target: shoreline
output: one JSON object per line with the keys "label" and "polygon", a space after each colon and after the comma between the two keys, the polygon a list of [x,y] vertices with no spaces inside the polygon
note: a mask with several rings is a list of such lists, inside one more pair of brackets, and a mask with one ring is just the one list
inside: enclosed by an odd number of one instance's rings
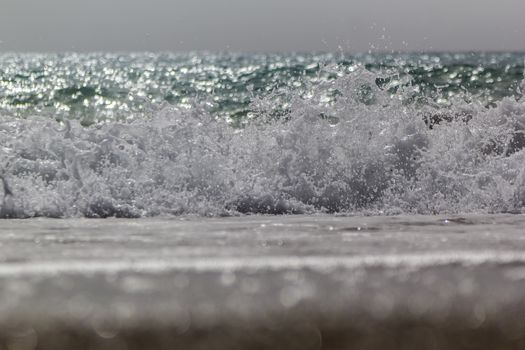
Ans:
{"label": "shoreline", "polygon": [[188,349],[469,349],[516,349],[525,342],[525,324],[520,321],[525,305],[521,291],[525,289],[525,234],[522,229],[525,215],[471,215],[457,216],[343,217],[319,215],[315,216],[254,216],[214,219],[74,219],[58,220],[48,219],[6,220],[0,230],[0,340],[4,346],[26,349],[171,349],[179,346]]}

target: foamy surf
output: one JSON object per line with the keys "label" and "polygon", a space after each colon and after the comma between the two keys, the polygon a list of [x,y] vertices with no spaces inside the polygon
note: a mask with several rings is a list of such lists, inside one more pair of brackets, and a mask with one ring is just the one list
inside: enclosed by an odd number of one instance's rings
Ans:
{"label": "foamy surf", "polygon": [[[106,119],[87,126],[82,120],[68,118],[56,120],[47,115],[26,117],[8,113],[0,118],[0,165],[2,180],[0,216],[6,218],[42,216],[55,217],[137,217],[190,214],[220,216],[244,213],[315,213],[424,214],[489,212],[493,213],[522,212],[525,199],[525,136],[525,104],[518,93],[509,97],[485,99],[479,94],[450,95],[444,102],[438,95],[428,96],[421,92],[421,85],[414,85],[406,74],[372,70],[361,63],[349,65],[328,65],[318,71],[316,79],[303,80],[303,88],[286,87],[278,91],[251,94],[245,115],[238,124],[215,113],[213,101],[194,99],[153,108],[139,115],[130,112],[129,118]],[[254,91],[247,80],[242,91]]]}

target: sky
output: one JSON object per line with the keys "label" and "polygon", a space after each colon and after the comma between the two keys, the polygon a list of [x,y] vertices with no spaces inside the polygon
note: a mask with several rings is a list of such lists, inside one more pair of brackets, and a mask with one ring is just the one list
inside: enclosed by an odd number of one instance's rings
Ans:
{"label": "sky", "polygon": [[196,50],[254,52],[309,51],[343,51],[351,53],[373,51],[525,51],[525,0],[519,0],[120,0],[0,0],[0,52],[111,51],[192,51]]}

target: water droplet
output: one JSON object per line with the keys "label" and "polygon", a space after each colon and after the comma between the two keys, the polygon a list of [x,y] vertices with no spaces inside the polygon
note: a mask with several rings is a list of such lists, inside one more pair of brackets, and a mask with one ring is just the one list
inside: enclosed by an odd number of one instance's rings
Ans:
{"label": "water droplet", "polygon": [[115,319],[103,318],[96,318],[92,320],[92,327],[96,334],[100,337],[104,339],[110,339],[114,338],[119,334],[121,326],[119,321]]}
{"label": "water droplet", "polygon": [[122,279],[121,283],[121,288],[125,291],[129,293],[143,293],[147,294],[155,290],[155,286],[153,282],[145,278],[134,276],[127,276]]}
{"label": "water droplet", "polygon": [[234,284],[236,280],[236,276],[234,272],[229,271],[225,271],[227,272],[222,273],[220,280],[221,280],[221,284],[225,286],[230,286]]}
{"label": "water droplet", "polygon": [[286,287],[281,290],[279,298],[282,305],[287,308],[290,308],[294,306],[299,303],[302,298],[302,295],[300,290],[296,287]]}

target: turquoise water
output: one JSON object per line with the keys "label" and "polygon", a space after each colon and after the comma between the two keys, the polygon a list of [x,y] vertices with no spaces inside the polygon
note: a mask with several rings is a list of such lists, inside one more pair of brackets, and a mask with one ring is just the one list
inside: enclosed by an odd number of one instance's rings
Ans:
{"label": "turquoise water", "polygon": [[227,54],[64,54],[56,55],[16,54],[0,56],[0,110],[2,114],[19,116],[44,115],[60,119],[72,118],[81,120],[86,124],[104,120],[125,120],[151,111],[164,103],[190,107],[197,102],[209,102],[211,114],[240,121],[252,112],[250,105],[254,97],[266,96],[272,93],[280,95],[285,100],[296,94],[307,94],[314,84],[334,80],[337,76],[351,72],[359,65],[375,73],[377,85],[392,92],[401,87],[412,87],[413,99],[420,101],[428,98],[441,104],[457,96],[468,98],[472,95],[487,104],[505,97],[519,95],[518,86],[523,78],[523,54],[446,54],[364,55],[350,56],[331,54],[261,54],[257,55]]}
{"label": "turquoise water", "polygon": [[522,212],[525,199],[525,104],[521,95],[524,53],[364,55],[348,56],[337,54],[233,54],[190,53],[184,54],[64,54],[57,55],[7,54],[0,55],[0,174],[4,185],[0,195],[0,217],[52,216],[129,217],[190,214],[203,215],[236,215],[240,213],[316,213],[405,214]]}

